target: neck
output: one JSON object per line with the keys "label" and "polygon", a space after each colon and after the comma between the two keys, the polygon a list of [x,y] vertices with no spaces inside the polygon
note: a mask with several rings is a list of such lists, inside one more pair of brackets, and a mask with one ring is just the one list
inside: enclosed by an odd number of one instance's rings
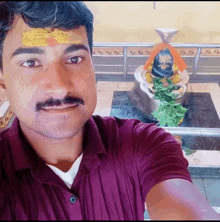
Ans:
{"label": "neck", "polygon": [[68,171],[77,158],[81,155],[83,148],[83,128],[72,137],[59,140],[52,139],[45,137],[21,124],[21,128],[26,138],[36,152],[45,162],[46,163],[54,166],[65,172]]}

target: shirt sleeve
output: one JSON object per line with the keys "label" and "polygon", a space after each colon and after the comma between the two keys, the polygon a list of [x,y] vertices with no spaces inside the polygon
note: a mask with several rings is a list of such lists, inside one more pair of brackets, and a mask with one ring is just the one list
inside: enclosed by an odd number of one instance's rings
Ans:
{"label": "shirt sleeve", "polygon": [[142,194],[143,201],[145,201],[147,194],[153,186],[163,181],[170,179],[179,178],[187,180],[192,182],[189,172],[187,169],[188,165],[188,162],[183,155],[181,147],[176,141],[174,137],[169,133],[168,133],[162,128],[158,127],[154,124],[138,123],[134,128],[133,136],[134,145],[135,149],[136,161],[138,171],[140,186],[141,186]]}

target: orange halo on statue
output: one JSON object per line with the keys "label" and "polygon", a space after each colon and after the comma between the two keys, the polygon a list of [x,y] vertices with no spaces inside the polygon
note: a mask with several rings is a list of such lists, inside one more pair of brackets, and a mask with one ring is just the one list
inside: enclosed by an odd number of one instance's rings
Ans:
{"label": "orange halo on statue", "polygon": [[149,58],[146,62],[144,68],[145,69],[147,70],[148,68],[151,64],[151,63],[154,59],[157,54],[162,50],[166,48],[168,48],[172,56],[173,56],[174,62],[177,66],[180,71],[183,72],[183,70],[185,70],[187,66],[183,59],[180,56],[174,47],[167,43],[161,43],[155,46],[154,47],[149,57]]}

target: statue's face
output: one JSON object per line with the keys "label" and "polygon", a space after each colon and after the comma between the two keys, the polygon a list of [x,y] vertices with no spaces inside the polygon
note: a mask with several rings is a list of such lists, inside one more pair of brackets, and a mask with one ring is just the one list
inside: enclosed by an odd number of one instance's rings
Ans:
{"label": "statue's face", "polygon": [[159,55],[159,63],[162,63],[158,66],[163,70],[164,70],[170,67],[171,64],[172,66],[172,57],[168,54],[164,54],[166,55]]}
{"label": "statue's face", "polygon": [[173,71],[172,69],[173,63],[173,59],[171,54],[169,50],[170,49],[163,49],[165,50],[161,50],[156,56],[154,60],[153,66],[152,69],[152,74],[158,77],[164,78],[165,77],[169,77],[173,75]]}

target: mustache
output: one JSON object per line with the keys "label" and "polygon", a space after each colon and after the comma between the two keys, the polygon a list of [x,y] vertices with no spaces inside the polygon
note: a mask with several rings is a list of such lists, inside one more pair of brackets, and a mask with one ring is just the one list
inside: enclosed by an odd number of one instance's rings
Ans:
{"label": "mustache", "polygon": [[63,104],[68,104],[72,105],[72,104],[76,105],[74,104],[80,105],[84,105],[84,101],[82,99],[74,97],[68,96],[66,97],[62,100],[56,99],[51,98],[47,100],[44,102],[38,102],[36,105],[36,111],[39,111],[45,107],[61,106]]}

